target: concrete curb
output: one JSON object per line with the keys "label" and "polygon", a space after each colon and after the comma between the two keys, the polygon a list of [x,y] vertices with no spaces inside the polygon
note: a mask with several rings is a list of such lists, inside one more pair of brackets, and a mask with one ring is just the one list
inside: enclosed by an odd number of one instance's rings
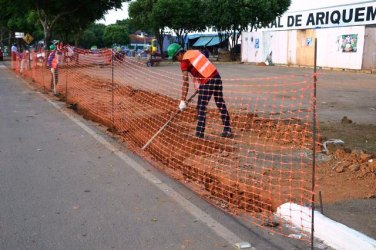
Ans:
{"label": "concrete curb", "polygon": [[[361,249],[364,250],[376,250],[376,240],[369,237],[342,224],[332,220],[326,217],[315,210],[314,215],[314,220],[315,224],[314,233],[315,237],[321,240],[329,246],[336,249],[347,250]],[[288,221],[291,221],[293,225],[299,229],[310,233],[311,229],[311,218],[312,212],[311,208],[292,203],[285,203],[277,208],[276,216]]]}

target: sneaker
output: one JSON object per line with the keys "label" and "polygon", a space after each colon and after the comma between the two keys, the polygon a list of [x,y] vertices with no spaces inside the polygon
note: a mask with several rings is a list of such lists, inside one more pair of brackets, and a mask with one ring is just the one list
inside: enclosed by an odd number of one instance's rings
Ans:
{"label": "sneaker", "polygon": [[69,105],[68,108],[73,110],[77,110],[78,109],[77,105],[79,105],[77,103],[73,103]]}
{"label": "sneaker", "polygon": [[204,138],[204,134],[202,133],[196,132],[195,136],[198,138],[204,139],[202,138]]}
{"label": "sneaker", "polygon": [[234,136],[232,132],[230,131],[225,131],[221,133],[221,137],[228,138],[233,138]]}

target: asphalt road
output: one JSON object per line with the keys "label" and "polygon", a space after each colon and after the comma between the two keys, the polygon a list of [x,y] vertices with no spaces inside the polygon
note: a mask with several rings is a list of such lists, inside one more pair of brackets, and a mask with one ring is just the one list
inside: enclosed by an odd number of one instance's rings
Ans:
{"label": "asphalt road", "polygon": [[112,139],[97,125],[84,120],[65,108],[63,103],[47,99],[34,90],[0,63],[0,249],[177,249],[233,249],[233,244],[239,241],[248,241],[257,249],[305,249],[309,247],[302,242],[269,234],[222,212],[202,200],[189,190],[160,173],[151,166],[119,145]]}

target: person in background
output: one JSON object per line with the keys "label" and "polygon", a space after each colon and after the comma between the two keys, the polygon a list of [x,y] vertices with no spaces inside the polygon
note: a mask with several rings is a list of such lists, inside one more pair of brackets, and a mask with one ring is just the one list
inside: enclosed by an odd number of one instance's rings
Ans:
{"label": "person in background", "polygon": [[15,69],[17,59],[18,55],[18,49],[16,45],[17,44],[13,44],[11,47],[11,51],[12,65],[12,69]]}
{"label": "person in background", "polygon": [[23,49],[25,50],[21,53],[19,53],[19,57],[21,62],[20,65],[20,74],[24,76],[25,74],[25,72],[27,67],[27,63],[29,59],[29,51],[27,49]]}
{"label": "person in background", "polygon": [[58,67],[62,53],[60,49],[60,45],[57,43],[50,45],[50,50],[52,51],[49,56],[47,62],[48,67],[50,68],[51,76],[51,88],[56,96],[58,95],[56,87],[58,83]]}
{"label": "person in background", "polygon": [[68,62],[68,63],[73,61],[75,53],[74,52],[73,48],[68,44],[65,46],[66,50],[65,56],[64,58],[64,62]]}
{"label": "person in background", "polygon": [[182,72],[183,81],[181,99],[179,106],[181,112],[187,108],[186,99],[189,87],[189,74],[191,74],[195,84],[195,88],[198,89],[198,93],[197,112],[198,120],[196,128],[196,137],[200,138],[204,138],[206,118],[206,108],[213,94],[214,96],[215,103],[221,114],[222,123],[224,127],[221,136],[229,138],[233,137],[232,130],[231,132],[230,118],[223,96],[223,90],[221,77],[216,67],[198,50],[190,50],[186,51],[178,44],[174,43],[168,46],[167,51],[170,59],[179,61]]}
{"label": "person in background", "polygon": [[206,56],[204,57],[209,58],[210,53],[209,52],[208,48],[206,47],[204,47],[202,51],[202,53]]}
{"label": "person in background", "polygon": [[15,61],[17,59],[18,49],[16,45],[17,44],[13,44],[11,47],[12,60]]}

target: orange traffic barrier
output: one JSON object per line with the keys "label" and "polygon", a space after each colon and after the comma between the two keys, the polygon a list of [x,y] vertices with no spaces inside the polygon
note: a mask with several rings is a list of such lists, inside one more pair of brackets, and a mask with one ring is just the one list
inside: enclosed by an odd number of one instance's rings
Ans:
{"label": "orange traffic barrier", "polygon": [[[312,75],[293,75],[258,78],[240,78],[233,79],[223,78],[224,98],[229,114],[232,133],[232,137],[222,137],[223,126],[220,112],[212,100],[206,108],[206,117],[205,134],[203,138],[196,137],[197,117],[197,96],[184,112],[180,112],[152,141],[144,150],[141,149],[177,111],[181,90],[181,74],[178,70],[174,71],[167,67],[146,67],[143,58],[125,56],[109,65],[112,55],[112,50],[96,51],[74,50],[76,60],[63,61],[59,67],[59,79],[57,87],[62,99],[77,108],[78,112],[87,118],[104,124],[126,141],[129,148],[143,157],[157,167],[189,187],[206,200],[229,213],[240,215],[248,221],[275,233],[286,235],[285,231],[276,224],[289,225],[291,222],[275,218],[276,208],[285,202],[293,202],[304,206],[312,203],[312,183],[313,169],[312,165],[313,141],[312,119],[314,110],[314,87]],[[36,85],[47,90],[50,88],[50,73],[44,64],[38,64],[38,60],[45,61],[43,54],[32,53],[29,68],[23,72],[25,76],[33,79]],[[192,86],[188,96],[193,94],[194,90]],[[301,237],[308,241],[309,237]],[[309,223],[302,221],[302,225]]]}

